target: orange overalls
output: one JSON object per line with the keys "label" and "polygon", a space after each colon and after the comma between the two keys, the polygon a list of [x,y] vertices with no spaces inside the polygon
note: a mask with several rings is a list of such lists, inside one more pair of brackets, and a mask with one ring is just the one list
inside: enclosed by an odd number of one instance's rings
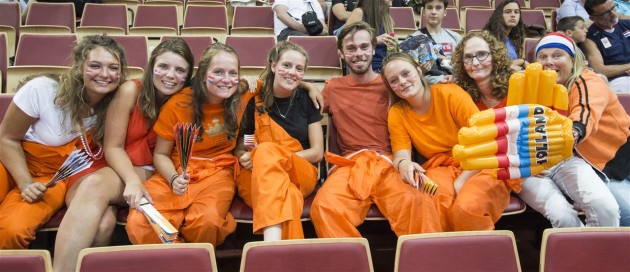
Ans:
{"label": "orange overalls", "polygon": [[271,119],[267,113],[257,110],[263,105],[258,96],[256,96],[255,127],[255,136],[257,145],[250,154],[253,167],[253,171],[242,168],[237,180],[238,194],[253,211],[253,233],[262,234],[263,228],[282,223],[282,239],[304,239],[301,216],[303,210],[304,198],[312,193],[317,183],[317,167],[294,153],[303,150],[300,142],[292,137],[279,125]]}
{"label": "orange overalls", "polygon": [[[66,180],[59,181],[54,187],[48,188],[43,198],[33,204],[22,200],[20,188],[16,188],[16,183],[5,167],[0,162],[0,249],[26,249],[34,239],[37,229],[49,220],[53,214],[63,207],[66,190]],[[22,141],[22,146],[25,154],[27,165],[34,182],[46,183],[50,180],[72,151],[82,146],[80,140],[76,139],[62,146],[53,147],[30,141]]]}
{"label": "orange overalls", "polygon": [[[222,243],[228,235],[235,231],[236,223],[232,215],[228,212],[234,193],[234,174],[232,167],[237,163],[236,158],[230,155],[222,155],[207,160],[191,158],[186,171],[190,176],[190,182],[187,191],[181,196],[174,194],[168,182],[160,174],[156,174],[144,183],[145,187],[154,200],[154,206],[179,232],[177,243],[189,242],[210,243],[216,246]],[[156,244],[162,242],[142,212],[130,208],[126,228],[130,241],[134,244]],[[177,172],[181,173],[181,166],[177,165]]]}
{"label": "orange overalls", "polygon": [[438,232],[442,231],[436,207],[436,197],[419,191],[403,181],[399,173],[392,167],[391,156],[381,155],[374,151],[364,149],[344,157],[326,152],[325,157],[329,163],[335,164],[335,168],[330,170],[328,178],[318,192],[311,208],[311,217],[319,238],[344,237],[362,237],[356,227],[362,224],[372,203],[376,204],[381,212],[388,220],[393,231],[399,236],[408,234]]}

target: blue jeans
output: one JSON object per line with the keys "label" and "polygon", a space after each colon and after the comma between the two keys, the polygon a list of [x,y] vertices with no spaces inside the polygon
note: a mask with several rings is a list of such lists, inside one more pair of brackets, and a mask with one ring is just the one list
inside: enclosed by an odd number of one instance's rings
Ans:
{"label": "blue jeans", "polygon": [[619,206],[621,218],[620,219],[620,226],[630,226],[630,176],[622,180],[610,180],[608,183],[608,187],[611,192],[615,198]]}

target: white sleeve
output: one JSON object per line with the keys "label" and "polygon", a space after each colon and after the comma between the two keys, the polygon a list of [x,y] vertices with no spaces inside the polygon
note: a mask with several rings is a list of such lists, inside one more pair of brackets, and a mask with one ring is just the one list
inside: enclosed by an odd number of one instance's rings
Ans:
{"label": "white sleeve", "polygon": [[[320,4],[319,3],[317,0],[310,0],[311,6],[312,4],[313,9],[317,15],[317,18],[325,21],[325,16]],[[311,10],[310,7],[309,5],[309,10]]]}
{"label": "white sleeve", "polygon": [[36,118],[40,118],[40,112],[54,102],[54,95],[58,84],[54,80],[44,77],[39,77],[31,80],[21,87],[15,95],[13,101],[19,109],[31,117]]}

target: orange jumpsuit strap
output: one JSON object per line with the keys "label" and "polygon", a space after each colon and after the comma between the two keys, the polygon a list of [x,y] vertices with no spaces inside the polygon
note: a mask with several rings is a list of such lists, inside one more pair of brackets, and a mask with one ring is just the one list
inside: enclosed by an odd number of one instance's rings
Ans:
{"label": "orange jumpsuit strap", "polygon": [[279,125],[274,121],[271,118],[263,109],[264,107],[259,95],[254,98],[256,103],[255,112],[255,132],[256,142],[259,144],[265,142],[273,142],[286,148],[293,152],[297,152],[303,149],[300,142],[291,136]]}

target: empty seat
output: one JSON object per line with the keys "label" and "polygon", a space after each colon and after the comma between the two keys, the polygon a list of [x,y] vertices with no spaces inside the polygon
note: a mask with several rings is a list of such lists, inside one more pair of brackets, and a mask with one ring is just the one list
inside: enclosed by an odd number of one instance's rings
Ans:
{"label": "empty seat", "polygon": [[404,235],[398,238],[394,271],[504,271],[521,271],[514,235],[511,231],[504,230],[502,231],[485,231],[455,232],[424,234]]}
{"label": "empty seat", "polygon": [[169,40],[175,38],[179,38],[185,41],[191,50],[194,56],[194,60],[195,66],[198,65],[199,61],[201,58],[203,53],[213,42],[212,37],[208,36],[163,36],[161,41]]}
{"label": "empty seat", "polygon": [[271,6],[237,6],[234,10],[234,15],[233,17],[231,35],[246,35],[250,36],[254,35],[259,36],[271,36],[275,37],[274,32],[274,14]]}
{"label": "empty seat", "polygon": [[184,0],[148,0],[144,1],[145,6],[146,5],[156,5],[167,6],[174,5],[176,8],[177,20],[177,24],[178,28],[183,25],[184,19]]}
{"label": "empty seat", "polygon": [[541,26],[545,28],[545,30],[549,29],[546,22],[544,12],[541,10],[521,10],[521,16],[524,24],[529,25],[536,25]]}
{"label": "empty seat", "polygon": [[397,38],[403,39],[409,35],[417,30],[416,23],[413,10],[411,7],[390,7],[390,14],[394,21],[394,32]]}
{"label": "empty seat", "polygon": [[226,39],[226,44],[230,46],[235,50],[239,57],[240,65],[240,72],[242,76],[252,76],[259,77],[263,70],[267,64],[267,57],[269,50],[275,46],[275,37],[271,36],[262,37],[232,36],[228,36]]}
{"label": "empty seat", "polygon": [[8,56],[12,58],[15,54],[15,50],[17,42],[19,36],[19,32],[21,23],[21,10],[19,2],[2,2],[0,5],[0,32],[4,32],[7,34],[8,50]]}
{"label": "empty seat", "polygon": [[365,238],[321,238],[317,239],[287,240],[271,242],[250,242],[245,245],[241,261],[240,272],[273,271],[277,272],[290,271],[319,271],[323,272],[334,271],[374,271],[372,264],[368,243]]}
{"label": "empty seat", "polygon": [[146,36],[139,36],[130,35],[126,36],[111,36],[125,50],[125,54],[128,68],[128,78],[141,78],[144,70],[147,65],[149,53],[148,48],[148,41]]}
{"label": "empty seat", "polygon": [[464,19],[465,24],[464,25],[465,32],[467,33],[471,31],[478,31],[482,30],[487,22],[487,20],[482,20],[479,18],[491,18],[493,11],[492,9],[468,8],[465,11]]}
{"label": "empty seat", "polygon": [[337,43],[337,36],[290,36],[288,40],[303,47],[306,51],[309,57],[308,66],[306,70],[304,79],[307,80],[321,81],[322,82],[332,77],[342,76],[341,61],[338,54]]}
{"label": "empty seat", "polygon": [[[521,9],[524,9],[528,7],[525,0],[516,0],[516,3],[517,1]],[[505,0],[494,0],[494,7],[496,7],[504,1]]]}
{"label": "empty seat", "polygon": [[7,72],[7,79],[6,92],[11,93],[16,91],[16,87],[22,79],[33,74],[50,73],[62,73],[70,67],[73,61],[72,54],[73,49],[76,43],[76,36],[73,34],[31,34],[25,33],[22,34],[17,48],[14,62],[14,66],[8,67]]}
{"label": "empty seat", "polygon": [[209,5],[194,5],[190,4],[186,6],[186,11],[184,25],[181,31],[181,35],[210,36],[222,42],[225,42],[225,38],[228,34],[228,30],[227,11],[225,6]]}
{"label": "empty seat", "polygon": [[0,270],[4,271],[19,272],[52,272],[52,265],[50,253],[46,250],[32,250],[0,250]]}
{"label": "empty seat", "polygon": [[555,10],[555,9],[560,7],[560,1],[558,0],[529,0],[529,5],[530,9],[536,9],[551,10]]}
{"label": "empty seat", "polygon": [[158,44],[161,37],[164,36],[171,36],[178,35],[178,30],[179,28],[177,16],[177,10],[175,5],[138,5],[133,25],[129,30],[129,35],[144,35],[148,37],[150,44],[150,48],[151,50]]}
{"label": "empty seat", "polygon": [[630,228],[624,227],[612,228],[614,227],[594,227],[592,228],[565,228],[547,229],[544,231],[541,249],[540,266],[540,271],[626,271],[630,270],[630,258],[628,258],[628,252],[630,252]]}
{"label": "empty seat", "polygon": [[81,20],[80,26],[76,30],[78,35],[82,35],[80,36],[106,33],[110,35],[126,35],[128,30],[127,11],[126,5],[122,4],[102,4],[86,3]]}
{"label": "empty seat", "polygon": [[30,4],[25,23],[20,30],[21,33],[57,33],[62,34],[75,32],[76,19],[74,3],[56,3],[34,2]]}
{"label": "empty seat", "polygon": [[79,257],[77,271],[86,272],[134,271],[139,272],[170,271],[217,271],[216,262],[213,246],[208,243],[177,243],[172,244],[135,245],[129,246],[116,246],[93,248],[88,248],[81,250]]}
{"label": "empty seat", "polygon": [[471,7],[485,8],[489,8],[493,6],[491,6],[491,1],[489,0],[459,0],[458,2],[458,6],[460,10]]}

